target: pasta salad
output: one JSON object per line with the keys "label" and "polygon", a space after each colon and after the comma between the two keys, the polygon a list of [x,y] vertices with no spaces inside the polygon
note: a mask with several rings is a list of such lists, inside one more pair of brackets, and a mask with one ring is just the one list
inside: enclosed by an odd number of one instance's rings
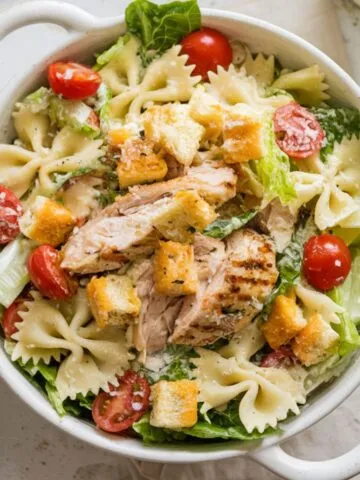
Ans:
{"label": "pasta salad", "polygon": [[195,0],[158,5],[145,0],[134,0],[126,9],[127,32],[88,66],[69,59],[48,65],[48,83],[14,105],[13,120],[16,136],[12,144],[0,144],[0,301],[5,350],[24,375],[45,394],[60,416],[71,415],[87,420],[108,433],[141,437],[145,443],[259,439],[281,430],[281,422],[300,413],[313,391],[342,374],[360,344],[359,325],[360,219],[360,111],[332,104],[324,75],[317,64],[292,72],[275,57],[251,51],[240,41],[201,24],[201,13]]}

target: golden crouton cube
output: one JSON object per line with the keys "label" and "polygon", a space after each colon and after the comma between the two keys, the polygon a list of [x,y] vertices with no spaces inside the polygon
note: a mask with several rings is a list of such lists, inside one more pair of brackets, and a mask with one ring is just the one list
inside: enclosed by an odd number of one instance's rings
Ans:
{"label": "golden crouton cube", "polygon": [[135,139],[130,139],[125,142],[121,150],[121,157],[117,167],[117,173],[120,187],[123,188],[133,185],[161,180],[166,176],[168,168],[164,159],[158,154],[154,153],[153,147],[154,147],[153,143],[137,138]]}
{"label": "golden crouton cube", "polygon": [[154,274],[155,288],[157,293],[169,296],[178,296],[195,294],[198,286],[198,280],[195,262],[194,261],[194,251],[192,246],[170,241],[166,242],[161,241],[159,248],[155,251],[154,262]]}
{"label": "golden crouton cube", "polygon": [[103,328],[109,326],[114,326],[127,327],[140,313],[141,302],[133,285],[130,279],[126,276],[109,275],[109,276],[97,278],[93,276],[87,286],[87,295],[92,313],[99,327]]}
{"label": "golden crouton cube", "polygon": [[190,115],[193,119],[204,127],[205,131],[203,139],[207,140],[211,139],[216,140],[222,133],[224,118],[224,110],[221,104],[214,99],[215,98],[205,92],[203,86],[198,86],[189,103],[190,111]]}
{"label": "golden crouton cube", "polygon": [[199,148],[201,139],[205,131],[203,126],[193,120],[189,114],[189,109],[188,105],[176,104],[168,104],[160,106],[155,106],[148,108],[144,116],[144,126],[146,138],[151,140],[171,155],[175,157],[178,162],[184,165],[190,165],[192,162]]}
{"label": "golden crouton cube", "polygon": [[118,129],[110,130],[108,133],[108,142],[112,147],[120,146],[125,143],[125,141],[132,137],[132,134],[128,129],[124,128],[116,128]]}
{"label": "golden crouton cube", "polygon": [[229,113],[225,119],[223,133],[224,140],[223,149],[225,162],[229,164],[246,162],[250,160],[258,160],[264,155],[264,151],[262,133],[262,123],[249,116],[238,113]]}
{"label": "golden crouton cube", "polygon": [[152,386],[151,390],[152,394],[152,410],[150,416],[150,424],[157,427],[173,429],[191,427],[197,423],[197,401],[198,387],[195,381],[185,379],[171,382],[162,380]]}
{"label": "golden crouton cube", "polygon": [[56,247],[65,241],[75,225],[75,218],[69,209],[57,202],[46,197],[41,196],[37,196],[34,202],[24,215],[20,220],[20,228],[22,233],[29,238],[40,244],[49,244]]}
{"label": "golden crouton cube", "polygon": [[153,223],[159,232],[167,239],[186,243],[192,241],[195,231],[203,231],[205,227],[216,219],[217,215],[214,209],[194,191],[180,191],[175,194],[173,199],[168,206],[159,215],[154,218]]}
{"label": "golden crouton cube", "polygon": [[283,295],[279,295],[275,299],[271,312],[268,319],[261,328],[265,337],[271,348],[276,349],[287,343],[307,325],[306,319],[302,316],[301,309],[297,306],[294,298],[289,298]]}
{"label": "golden crouton cube", "polygon": [[306,326],[294,339],[292,343],[292,348],[294,353],[301,363],[308,366],[318,363],[324,359],[330,353],[332,348],[338,343],[339,337],[338,335],[327,322],[323,320],[319,313],[315,313],[310,318]]}

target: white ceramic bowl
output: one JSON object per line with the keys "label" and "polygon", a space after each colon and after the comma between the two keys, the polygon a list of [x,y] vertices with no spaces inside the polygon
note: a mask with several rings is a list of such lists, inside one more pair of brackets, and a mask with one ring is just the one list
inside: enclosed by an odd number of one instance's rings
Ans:
{"label": "white ceramic bowl", "polygon": [[[289,479],[341,480],[360,472],[360,446],[340,457],[324,462],[309,462],[293,458],[284,452],[278,444],[293,435],[311,426],[337,407],[360,384],[360,357],[355,358],[345,374],[311,398],[299,417],[293,418],[283,425],[283,433],[261,441],[243,444],[239,442],[221,443],[208,445],[146,446],[136,439],[126,439],[103,433],[90,424],[71,417],[60,419],[47,401],[21,374],[13,365],[2,349],[0,349],[0,374],[13,390],[36,411],[63,430],[91,444],[125,456],[151,461],[183,463],[222,459],[242,455],[248,455],[279,474]],[[13,132],[9,129],[10,113],[14,102],[42,83],[47,64],[53,61],[63,59],[87,60],[96,52],[101,51],[125,31],[124,17],[98,19],[76,7],[63,3],[42,1],[37,3],[23,4],[0,14],[0,39],[10,32],[24,25],[47,22],[61,25],[68,29],[69,35],[63,47],[44,59],[39,59],[39,63],[29,71],[24,71],[23,77],[13,89],[13,94],[4,99],[0,93],[0,141],[11,141]],[[333,99],[344,104],[360,107],[360,88],[340,67],[324,54],[302,39],[280,28],[260,20],[242,15],[218,10],[202,9],[203,24],[220,30],[229,36],[237,38],[248,44],[251,50],[277,55],[283,64],[291,68],[299,68],[317,63],[326,75]]]}

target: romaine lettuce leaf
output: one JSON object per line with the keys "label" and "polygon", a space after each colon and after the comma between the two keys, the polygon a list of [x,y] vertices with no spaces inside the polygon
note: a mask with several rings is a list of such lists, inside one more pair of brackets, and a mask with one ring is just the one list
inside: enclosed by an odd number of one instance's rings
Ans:
{"label": "romaine lettuce leaf", "polygon": [[125,13],[125,17],[128,31],[138,37],[142,43],[142,60],[146,66],[156,54],[160,54],[179,42],[184,36],[195,30],[198,30],[201,26],[201,15],[197,0],[179,1],[170,2],[163,5],[158,5],[147,0],[134,0],[128,6]]}
{"label": "romaine lettuce leaf", "polygon": [[311,110],[322,127],[326,134],[326,141],[325,145],[321,150],[320,155],[322,160],[326,162],[326,156],[333,151],[335,143],[340,143],[345,138],[350,139],[354,136],[359,139],[360,137],[360,110],[352,108],[319,108],[312,108]]}
{"label": "romaine lettuce leaf", "polygon": [[333,329],[337,332],[340,338],[339,353],[341,357],[349,354],[360,347],[360,336],[356,326],[360,321],[360,287],[358,279],[360,274],[360,248],[355,248],[350,250],[352,255],[352,266],[351,271],[343,284],[331,290],[328,294],[336,303],[344,307],[345,313],[338,314],[340,321],[339,325],[332,324]]}
{"label": "romaine lettuce leaf", "polygon": [[150,414],[148,413],[133,425],[133,429],[140,435],[145,443],[163,443],[181,441],[196,441],[196,439],[217,440],[236,440],[247,441],[260,439],[272,434],[278,433],[281,430],[268,427],[262,434],[255,430],[251,433],[248,433],[239,418],[238,412],[239,400],[232,400],[228,405],[224,411],[212,410],[208,413],[206,420],[200,413],[199,420],[193,427],[174,430],[160,428],[150,425]]}
{"label": "romaine lettuce leaf", "polygon": [[[159,352],[148,357],[147,366],[141,366],[139,370],[148,380],[151,385],[161,380],[174,381],[184,379],[189,379],[193,378],[193,369],[195,368],[191,361],[191,358],[198,356],[192,347],[185,345],[175,345],[169,344],[166,348]],[[156,368],[152,368],[150,367],[155,364]]]}
{"label": "romaine lettuce leaf", "polygon": [[7,307],[15,300],[29,281],[29,277],[26,264],[27,258],[30,253],[33,246],[31,241],[18,237],[13,241],[4,247],[4,248],[0,253],[0,304]]}
{"label": "romaine lettuce leaf", "polygon": [[51,90],[45,87],[41,87],[35,91],[30,94],[24,99],[23,103],[30,108],[33,113],[38,113],[38,112],[47,110],[49,107],[50,98],[54,95],[52,94]]}
{"label": "romaine lettuce leaf", "polygon": [[100,132],[99,127],[90,123],[89,120],[93,111],[90,107],[83,102],[66,100],[57,96],[53,96],[50,100],[49,111],[49,115],[52,122],[60,128],[67,126],[80,133],[92,138],[99,136]]}
{"label": "romaine lettuce leaf", "polygon": [[226,237],[235,231],[243,227],[251,220],[255,217],[258,212],[255,210],[251,210],[240,215],[232,217],[228,219],[220,219],[216,220],[205,228],[204,235],[215,238],[222,239]]}
{"label": "romaine lettuce leaf", "polygon": [[98,71],[111,61],[129,40],[130,39],[130,35],[129,34],[125,34],[125,35],[119,37],[119,38],[115,44],[113,45],[108,49],[102,53],[97,55],[96,58],[96,63],[94,67],[92,68],[96,71]]}
{"label": "romaine lettuce leaf", "polygon": [[110,100],[112,99],[112,95],[111,90],[107,87],[105,83],[102,83],[99,88],[97,92],[97,98],[95,104],[95,112],[99,115],[101,128],[107,130],[108,128],[110,107]]}
{"label": "romaine lettuce leaf", "polygon": [[275,135],[272,121],[268,121],[264,134],[264,145],[266,153],[261,159],[255,162],[255,169],[260,181],[265,189],[265,199],[267,203],[273,199],[278,197],[283,205],[287,204],[296,197],[296,192],[290,176],[290,159],[278,146],[275,139]]}
{"label": "romaine lettuce leaf", "polygon": [[[68,414],[78,417],[86,418],[90,418],[89,411],[91,408],[95,396],[91,393],[84,397],[83,395],[79,394],[75,400],[66,399],[65,401],[61,401],[60,397],[56,388],[55,383],[59,365],[55,363],[48,365],[41,361],[35,365],[31,359],[25,365],[19,358],[15,363],[23,375],[29,380],[32,385],[44,393],[47,397],[50,403],[58,414],[58,415],[62,417]],[[16,343],[12,341],[5,341],[4,346],[6,353],[11,356]]]}

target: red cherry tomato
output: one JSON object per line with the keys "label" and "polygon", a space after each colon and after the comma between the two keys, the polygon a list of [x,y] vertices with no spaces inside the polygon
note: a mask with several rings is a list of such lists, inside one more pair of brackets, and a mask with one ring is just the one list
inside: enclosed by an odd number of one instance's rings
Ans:
{"label": "red cherry tomato", "polygon": [[126,430],[143,415],[148,408],[150,395],[150,387],[146,379],[131,371],[127,371],[123,377],[119,377],[119,387],[110,386],[110,393],[101,392],[97,395],[92,407],[92,414],[94,421],[98,427],[107,432],[116,433]]}
{"label": "red cherry tomato", "polygon": [[274,127],[278,146],[289,156],[296,159],[302,159],[307,158],[319,151],[326,135],[314,115],[305,108],[294,102],[288,104],[278,108],[275,112],[274,117]]}
{"label": "red cherry tomato", "polygon": [[196,65],[191,75],[201,75],[203,80],[207,80],[209,71],[216,71],[219,65],[227,69],[231,63],[233,58],[233,51],[227,38],[221,33],[215,29],[204,27],[197,31],[191,33],[184,38],[181,43],[182,47],[181,53],[186,54],[190,57],[187,62],[188,65]]}
{"label": "red cherry tomato", "polygon": [[293,363],[297,360],[290,346],[282,346],[277,349],[266,355],[265,355],[261,361],[260,366],[266,368],[271,367],[278,368],[284,365],[284,363]]}
{"label": "red cherry tomato", "polygon": [[71,297],[77,292],[77,282],[64,270],[60,266],[60,253],[52,246],[45,244],[36,248],[30,255],[28,259],[27,265],[31,281],[40,292],[46,297],[53,299],[66,299]]}
{"label": "red cherry tomato", "polygon": [[99,74],[88,67],[78,63],[70,62],[60,62],[49,65],[48,76],[49,83],[52,89],[56,94],[61,95],[65,98],[71,100],[81,100],[93,95],[96,93],[101,83],[101,78]]}
{"label": "red cherry tomato", "polygon": [[348,248],[343,240],[335,235],[327,234],[323,234],[309,238],[304,247],[303,272],[309,283],[314,287],[322,291],[327,291],[343,283],[350,271],[351,267],[351,255]]}
{"label": "red cherry tomato", "polygon": [[20,201],[15,194],[4,186],[0,185],[0,244],[7,244],[12,240],[18,235],[20,231],[18,222],[19,218],[23,213],[22,205],[21,205]]}
{"label": "red cherry tomato", "polygon": [[26,308],[24,304],[25,300],[24,298],[17,298],[5,311],[2,320],[2,325],[5,335],[6,339],[10,340],[13,334],[15,334],[18,330],[15,324],[22,322],[23,320],[19,314],[22,311],[26,311]]}

